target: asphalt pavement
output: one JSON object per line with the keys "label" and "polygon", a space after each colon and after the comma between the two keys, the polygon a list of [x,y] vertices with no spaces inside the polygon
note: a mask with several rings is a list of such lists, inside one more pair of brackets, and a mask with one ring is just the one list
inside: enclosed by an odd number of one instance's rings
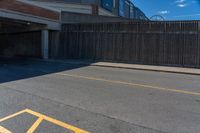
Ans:
{"label": "asphalt pavement", "polygon": [[200,76],[148,71],[101,67],[83,65],[76,63],[70,63],[48,62],[28,60],[0,61],[0,130],[15,133],[35,132],[40,133],[63,133],[80,132],[85,133],[89,132],[94,133],[183,133],[200,133]]}

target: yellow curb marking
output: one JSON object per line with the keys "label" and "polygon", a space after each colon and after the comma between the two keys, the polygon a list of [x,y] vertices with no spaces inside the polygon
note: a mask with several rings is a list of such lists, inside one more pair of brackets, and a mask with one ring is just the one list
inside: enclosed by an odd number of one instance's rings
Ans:
{"label": "yellow curb marking", "polygon": [[[60,121],[47,116],[31,110],[30,109],[26,109],[24,110],[23,110],[14,114],[11,115],[4,118],[0,119],[0,122],[2,122],[17,116],[23,113],[27,113],[35,116],[39,118],[35,121],[35,122],[29,129],[27,132],[28,133],[33,133],[38,127],[43,120],[45,120],[54,124],[60,126],[64,128],[72,131],[76,133],[89,133],[89,132],[78,128],[73,126]],[[11,132],[0,126],[0,133],[13,133]]]}
{"label": "yellow curb marking", "polygon": [[101,78],[90,77],[86,76],[76,75],[68,74],[60,73],[56,73],[56,75],[65,76],[76,78],[80,78],[84,79],[91,80],[101,81],[113,84],[121,84],[131,86],[133,87],[134,86],[142,87],[147,88],[159,90],[164,91],[179,93],[192,95],[199,96],[200,96],[200,93],[191,91],[180,90],[178,89],[173,89],[161,87],[148,85],[142,84],[133,83],[120,81],[114,80],[109,80]]}
{"label": "yellow curb marking", "polygon": [[0,128],[0,133],[13,133],[3,127],[1,125]]}

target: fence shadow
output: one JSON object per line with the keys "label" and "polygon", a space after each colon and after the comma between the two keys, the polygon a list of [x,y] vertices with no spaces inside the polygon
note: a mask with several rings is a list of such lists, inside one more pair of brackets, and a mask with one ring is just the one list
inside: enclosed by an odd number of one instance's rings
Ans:
{"label": "fence shadow", "polygon": [[0,58],[0,84],[3,83],[19,80],[30,78],[34,77],[41,76],[49,74],[56,73],[64,71],[76,69],[90,65],[89,64],[89,62],[88,62],[84,65],[80,63],[64,63],[56,61],[44,61],[36,59],[20,58],[16,58],[10,59]]}

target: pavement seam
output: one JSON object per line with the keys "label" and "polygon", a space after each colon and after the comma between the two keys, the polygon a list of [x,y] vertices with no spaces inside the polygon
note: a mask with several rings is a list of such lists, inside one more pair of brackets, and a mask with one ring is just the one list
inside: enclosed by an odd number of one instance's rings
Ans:
{"label": "pavement seam", "polygon": [[67,106],[72,108],[81,110],[82,111],[94,114],[96,114],[103,117],[114,120],[120,121],[124,123],[125,123],[138,127],[143,128],[148,130],[152,130],[153,132],[154,133],[154,131],[160,133],[168,133],[163,131],[162,131],[158,129],[154,129],[149,127],[141,126],[143,125],[133,124],[135,123],[125,121],[114,117],[108,116],[104,114],[96,112],[94,112],[87,110],[86,109],[75,106],[69,105],[66,104],[55,100],[53,100],[49,98],[43,97],[38,95],[23,91],[19,90],[16,89],[5,85],[0,84],[0,87],[4,87],[10,89],[21,93],[26,94],[37,97],[41,99],[51,101],[55,103],[57,103],[61,105]]}

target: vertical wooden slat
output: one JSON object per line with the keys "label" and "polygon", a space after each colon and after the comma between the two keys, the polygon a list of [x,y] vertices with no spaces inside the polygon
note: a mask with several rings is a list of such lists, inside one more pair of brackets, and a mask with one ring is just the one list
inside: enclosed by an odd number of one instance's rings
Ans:
{"label": "vertical wooden slat", "polygon": [[64,49],[66,54],[65,57],[68,58],[96,59],[106,61],[136,63],[159,65],[185,66],[196,67],[200,67],[200,41],[199,37],[200,27],[200,21],[181,21],[175,22],[138,22],[116,23],[87,24],[78,24],[64,25],[61,33],[62,37],[59,45],[63,45],[64,43],[65,48]]}

